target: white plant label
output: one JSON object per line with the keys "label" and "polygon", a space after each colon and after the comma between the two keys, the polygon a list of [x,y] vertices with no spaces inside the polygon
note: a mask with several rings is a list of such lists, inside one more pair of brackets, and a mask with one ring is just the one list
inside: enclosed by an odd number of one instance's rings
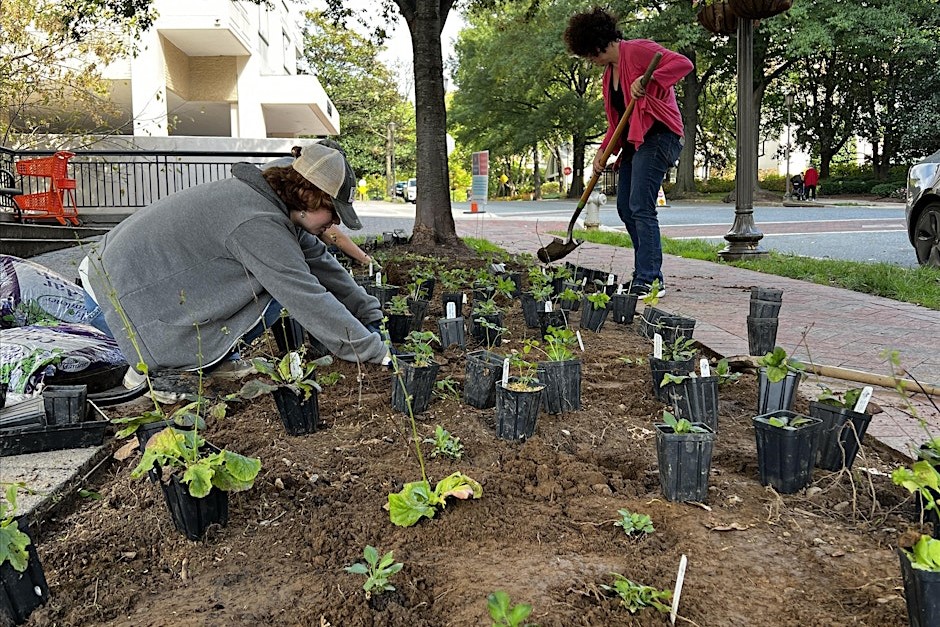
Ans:
{"label": "white plant label", "polygon": [[700,372],[702,377],[710,377],[710,365],[707,358],[702,358],[700,361]]}
{"label": "white plant label", "polygon": [[576,331],[576,335],[581,352],[584,352],[585,349],[580,331]]}
{"label": "white plant label", "polygon": [[585,287],[587,283],[587,277],[584,277],[582,280],[582,284],[581,282],[582,287]]}
{"label": "white plant label", "polygon": [[375,273],[375,283],[378,287],[382,285],[382,275],[381,271]]}
{"label": "white plant label", "polygon": [[862,391],[854,408],[854,411],[858,413],[864,413],[873,395],[873,388],[870,386],[865,386]]}
{"label": "white plant label", "polygon": [[607,283],[608,287],[614,285],[614,275],[612,274],[608,274]]}
{"label": "white plant label", "polygon": [[503,360],[502,381],[502,385],[506,386],[508,383],[510,368],[510,363],[508,358]]}
{"label": "white plant label", "polygon": [[456,304],[453,302],[447,302],[447,318],[456,318]]}
{"label": "white plant label", "polygon": [[549,313],[553,311],[552,307],[552,302],[550,301],[545,301],[544,306],[544,312]]}
{"label": "white plant label", "polygon": [[617,288],[616,293],[618,295],[622,294],[623,292],[624,285],[623,284],[619,284]]}
{"label": "white plant label", "polygon": [[373,264],[371,261],[369,264],[369,276],[373,276],[374,274],[374,269]]}
{"label": "white plant label", "polygon": [[678,570],[676,583],[673,595],[673,601],[670,614],[670,622],[674,625],[676,620],[678,607],[688,561],[686,555],[683,554],[680,559],[679,569]]}
{"label": "white plant label", "polygon": [[466,293],[463,293],[462,296],[462,302],[465,306],[466,305],[468,301]]}
{"label": "white plant label", "polygon": [[656,359],[662,359],[663,351],[663,343],[662,336],[658,333],[654,334],[653,349],[654,350],[653,354]]}

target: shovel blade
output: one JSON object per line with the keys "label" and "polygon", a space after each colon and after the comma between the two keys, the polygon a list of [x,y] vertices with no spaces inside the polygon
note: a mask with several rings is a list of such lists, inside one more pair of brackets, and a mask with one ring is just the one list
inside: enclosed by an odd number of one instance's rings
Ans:
{"label": "shovel blade", "polygon": [[537,251],[537,258],[544,263],[548,263],[563,258],[575,250],[583,241],[573,239],[565,241],[555,237],[551,243]]}

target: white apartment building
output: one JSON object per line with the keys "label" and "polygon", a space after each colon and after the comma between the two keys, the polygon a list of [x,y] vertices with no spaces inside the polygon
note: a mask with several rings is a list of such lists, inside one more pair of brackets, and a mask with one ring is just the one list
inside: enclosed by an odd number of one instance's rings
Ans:
{"label": "white apartment building", "polygon": [[[234,145],[254,150],[286,142],[267,142],[258,140],[296,137],[300,135],[338,135],[341,127],[337,111],[315,76],[297,72],[303,43],[300,25],[302,17],[297,3],[286,0],[271,0],[268,6],[233,0],[155,0],[154,6],[159,15],[153,26],[141,36],[136,56],[108,66],[104,76],[111,81],[111,99],[121,111],[115,125],[134,137],[133,143],[146,148],[167,147],[201,149]],[[233,138],[241,141],[214,141],[207,138]]]}

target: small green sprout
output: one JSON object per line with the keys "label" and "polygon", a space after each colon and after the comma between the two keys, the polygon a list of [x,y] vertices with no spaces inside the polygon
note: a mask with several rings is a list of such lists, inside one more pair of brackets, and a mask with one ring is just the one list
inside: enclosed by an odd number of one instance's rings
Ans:
{"label": "small green sprout", "polygon": [[433,444],[434,448],[429,455],[434,458],[439,455],[459,460],[462,456],[464,447],[459,438],[454,436],[440,425],[436,425],[433,438],[426,438],[423,442]]}
{"label": "small green sprout", "polygon": [[389,551],[379,559],[378,551],[369,544],[362,552],[366,563],[359,562],[344,569],[351,574],[366,575],[368,579],[362,584],[368,600],[374,591],[378,594],[383,592],[396,590],[394,586],[389,583],[389,578],[403,568],[403,564],[394,562],[393,551]]}
{"label": "small green sprout", "polygon": [[618,513],[622,518],[613,524],[622,528],[627,536],[631,535],[650,534],[655,531],[650,516],[644,514],[631,512],[626,509],[619,509]]}
{"label": "small green sprout", "polygon": [[529,624],[522,622],[532,613],[532,606],[527,604],[519,604],[512,606],[509,595],[503,591],[496,591],[487,596],[487,603],[490,616],[493,621],[493,627],[524,627]]}

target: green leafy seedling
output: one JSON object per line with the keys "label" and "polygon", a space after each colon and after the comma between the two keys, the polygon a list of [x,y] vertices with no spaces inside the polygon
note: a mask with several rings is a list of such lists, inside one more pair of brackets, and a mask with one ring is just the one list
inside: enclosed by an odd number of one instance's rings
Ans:
{"label": "green leafy seedling", "polygon": [[457,388],[457,382],[451,377],[449,376],[435,382],[435,388],[434,392],[439,398],[448,399],[456,401],[460,401],[460,394]]}
{"label": "green leafy seedling", "polygon": [[606,308],[610,300],[610,296],[604,291],[600,291],[587,295],[587,299],[592,305],[594,310]]}
{"label": "green leafy seedling", "polygon": [[651,307],[655,307],[659,301],[659,294],[661,287],[661,283],[657,277],[651,284],[649,293],[642,299],[645,305]]}
{"label": "green leafy seedling", "polygon": [[853,409],[857,403],[862,391],[860,388],[856,388],[848,389],[842,394],[835,392],[825,384],[819,383],[818,385],[821,389],[820,393],[817,399],[818,402],[837,407],[849,409]]}
{"label": "green leafy seedling", "polygon": [[719,379],[718,378],[719,385],[730,382],[735,382],[740,378],[741,374],[732,372],[727,358],[723,358],[716,363],[715,372]]}
{"label": "green leafy seedling", "polygon": [[428,366],[432,360],[434,354],[433,352],[432,343],[440,344],[440,340],[432,331],[410,331],[403,346],[403,351],[414,354],[414,366],[419,368]]}
{"label": "green leafy seedling", "polygon": [[239,393],[243,398],[250,399],[271,392],[280,387],[289,387],[296,395],[303,395],[304,400],[309,399],[315,389],[319,393],[322,389],[314,377],[314,372],[318,367],[330,365],[333,357],[327,355],[315,360],[305,360],[303,348],[299,351],[290,351],[277,362],[273,363],[261,358],[252,359],[252,364],[257,372],[268,376],[273,383],[272,385],[257,379],[251,380],[244,385]]}
{"label": "green leafy seedling", "polygon": [[767,422],[772,426],[789,430],[794,430],[801,426],[811,422],[811,419],[801,416],[776,416],[769,418]]}
{"label": "green leafy seedling", "polygon": [[459,460],[462,456],[464,447],[459,438],[454,436],[440,425],[436,425],[433,438],[426,438],[423,442],[433,444],[434,448],[429,455],[434,458],[439,455]]}
{"label": "green leafy seedling", "polygon": [[663,422],[672,429],[675,434],[707,433],[707,429],[698,426],[683,418],[677,420],[673,414],[664,410],[663,413]]}
{"label": "green leafy seedling", "polygon": [[644,514],[632,512],[626,509],[619,509],[618,512],[622,519],[614,522],[614,525],[621,527],[627,536],[645,534],[650,534],[655,531],[650,516]]}
{"label": "green leafy seedling", "polygon": [[389,581],[390,577],[398,572],[403,568],[403,564],[394,562],[393,551],[389,551],[380,558],[376,549],[370,545],[364,547],[363,554],[366,563],[359,562],[344,569],[351,574],[363,575],[367,577],[363,587],[368,600],[373,593],[380,594],[387,591],[392,591],[396,589]]}
{"label": "green leafy seedling", "polygon": [[922,535],[917,543],[913,546],[911,551],[903,551],[910,561],[913,568],[930,572],[940,572],[940,540],[934,539],[927,535]]}
{"label": "green leafy seedling", "polygon": [[483,495],[482,486],[475,480],[459,472],[455,473],[439,481],[432,491],[427,480],[406,483],[400,492],[388,494],[388,506],[391,522],[397,526],[408,527],[417,523],[422,517],[433,518],[437,512],[437,507],[446,508],[446,499],[450,496],[465,500],[470,498],[477,499]]}
{"label": "green leafy seedling", "polygon": [[394,295],[391,299],[387,307],[387,310],[390,315],[397,315],[410,316],[411,312],[406,297],[402,295]]}
{"label": "green leafy seedling", "polygon": [[532,613],[532,606],[527,604],[520,603],[512,606],[509,595],[505,591],[498,590],[488,595],[487,600],[488,611],[493,622],[493,627],[523,627],[528,624],[523,622]]}
{"label": "green leafy seedling", "polygon": [[614,592],[621,598],[621,603],[632,614],[643,608],[652,607],[663,613],[669,613],[671,609],[669,603],[672,597],[672,590],[659,590],[653,587],[638,584],[617,573],[610,573],[614,578],[613,586],[601,585],[604,590]]}
{"label": "green leafy seedling", "polygon": [[659,387],[664,387],[670,383],[678,384],[690,378],[689,376],[685,375],[676,375],[672,373],[665,372]]}
{"label": "green leafy seedling", "polygon": [[29,556],[27,549],[31,542],[29,536],[20,530],[15,520],[16,514],[18,510],[16,497],[19,490],[25,487],[22,483],[10,483],[5,485],[5,501],[0,501],[0,565],[9,562],[13,569],[19,572],[24,572],[27,568]]}
{"label": "green leafy seedling", "polygon": [[781,347],[777,346],[772,352],[768,353],[757,360],[757,364],[766,369],[766,376],[770,382],[775,383],[783,380],[789,372],[802,372],[805,366],[800,362],[796,360],[788,358],[786,351]]}
{"label": "green leafy seedling", "polygon": [[940,511],[936,499],[936,494],[940,493],[940,472],[934,464],[927,460],[922,459],[914,462],[910,468],[902,467],[895,469],[891,475],[893,483],[903,487],[913,494],[919,494],[924,504],[924,509]]}

